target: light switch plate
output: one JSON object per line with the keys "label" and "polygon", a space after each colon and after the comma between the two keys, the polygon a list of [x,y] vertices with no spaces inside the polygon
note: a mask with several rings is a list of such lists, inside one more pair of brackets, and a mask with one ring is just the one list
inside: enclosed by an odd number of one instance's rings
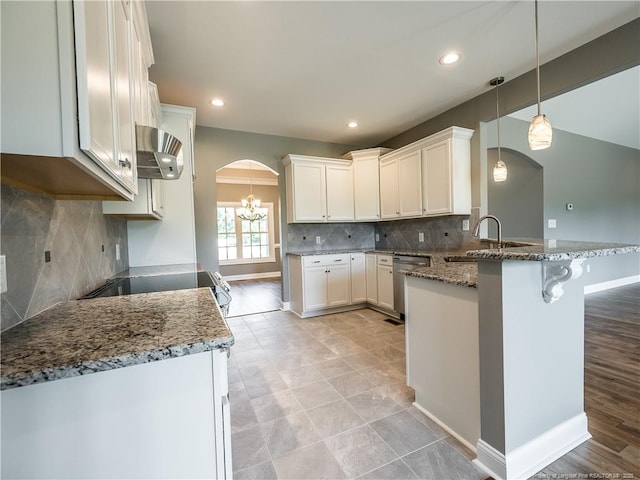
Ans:
{"label": "light switch plate", "polygon": [[462,231],[469,231],[470,227],[470,224],[469,219],[465,219],[463,220],[462,221]]}
{"label": "light switch plate", "polygon": [[318,245],[322,244],[321,243],[321,236],[316,236],[315,238],[317,246]]}
{"label": "light switch plate", "polygon": [[375,241],[378,242],[380,241],[380,236],[377,232],[375,235]]}
{"label": "light switch plate", "polygon": [[119,243],[116,243],[115,248],[116,257],[116,261],[119,261],[120,259],[120,247]]}
{"label": "light switch plate", "polygon": [[424,232],[419,232],[419,242],[423,242],[425,241],[424,238]]}
{"label": "light switch plate", "polygon": [[556,228],[556,219],[548,219],[548,228]]}
{"label": "light switch plate", "polygon": [[0,293],[4,293],[7,292],[8,288],[7,284],[6,267],[6,256],[4,255],[0,255]]}

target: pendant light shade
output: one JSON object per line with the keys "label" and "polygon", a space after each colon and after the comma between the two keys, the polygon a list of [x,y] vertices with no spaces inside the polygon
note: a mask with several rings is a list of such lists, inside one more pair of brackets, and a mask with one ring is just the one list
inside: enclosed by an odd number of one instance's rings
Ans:
{"label": "pendant light shade", "polygon": [[497,134],[498,155],[498,159],[493,168],[493,178],[494,182],[502,182],[507,180],[508,173],[506,164],[501,159],[500,130],[499,96],[498,88],[504,81],[504,77],[496,77],[489,82],[491,85],[496,87],[496,112]]}
{"label": "pendant light shade", "polygon": [[538,31],[538,0],[535,0],[535,40],[536,62],[537,99],[537,115],[533,117],[528,130],[528,142],[531,150],[540,150],[545,149],[551,146],[552,138],[552,127],[550,122],[545,115],[541,114],[540,85],[539,58]]}
{"label": "pendant light shade", "polygon": [[550,147],[552,140],[552,127],[550,122],[543,113],[534,116],[530,124],[528,132],[528,139],[530,150],[541,150]]}
{"label": "pendant light shade", "polygon": [[494,182],[502,182],[507,180],[508,171],[506,165],[502,160],[498,160],[494,166],[493,171],[493,176]]}

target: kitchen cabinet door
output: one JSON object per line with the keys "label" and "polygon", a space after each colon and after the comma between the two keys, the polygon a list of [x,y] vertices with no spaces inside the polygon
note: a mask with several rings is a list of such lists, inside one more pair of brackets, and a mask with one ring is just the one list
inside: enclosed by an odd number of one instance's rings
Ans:
{"label": "kitchen cabinet door", "polygon": [[326,176],[326,204],[327,210],[326,221],[354,221],[354,215],[353,178],[353,170],[351,166],[341,166],[327,165],[325,174]]}
{"label": "kitchen cabinet door", "polygon": [[423,153],[424,159],[423,163],[424,169],[423,175],[424,195],[424,213],[429,215],[436,214],[446,214],[452,212],[451,199],[451,167],[450,140],[444,140],[424,148]]}
{"label": "kitchen cabinet door", "polygon": [[395,160],[380,163],[380,196],[381,218],[386,219],[398,218],[400,214],[398,191],[398,162]]}
{"label": "kitchen cabinet door", "polygon": [[326,221],[326,189],[325,166],[320,164],[295,163],[291,165],[292,179],[293,198],[289,197],[293,202],[294,220],[298,222],[306,222],[313,221],[322,222]]}
{"label": "kitchen cabinet door", "polygon": [[350,274],[349,263],[338,265],[333,265],[327,268],[327,307],[336,307],[350,304]]}
{"label": "kitchen cabinet door", "polygon": [[117,1],[109,3],[113,9],[113,38],[114,64],[112,70],[114,89],[114,110],[116,114],[113,127],[116,135],[116,160],[121,168],[119,179],[132,191],[137,193],[137,180],[134,115],[134,97],[132,93],[133,80],[130,61],[131,43],[131,23],[130,18],[131,14],[129,2]]}
{"label": "kitchen cabinet door", "polygon": [[380,199],[378,154],[365,158],[356,158],[353,163],[354,173],[354,212],[355,220],[380,220]]}
{"label": "kitchen cabinet door", "polygon": [[366,254],[365,259],[366,267],[365,265],[366,275],[366,301],[371,304],[376,305],[378,304],[378,298],[377,267],[377,254]]}
{"label": "kitchen cabinet door", "polygon": [[367,278],[366,274],[365,255],[364,253],[359,252],[350,254],[351,263],[350,261],[351,279],[351,303],[359,303],[367,301],[367,284],[366,282]]}
{"label": "kitchen cabinet door", "polygon": [[110,6],[109,2],[103,0],[87,2],[77,1],[73,2],[74,12],[77,76],[79,131],[80,148],[115,176],[119,177],[122,169],[115,156],[116,148],[114,107],[112,103],[113,95],[113,85],[111,81],[111,65],[110,48],[111,40],[109,28]]}
{"label": "kitchen cabinet door", "polygon": [[393,291],[393,267],[389,265],[377,265],[377,272],[378,296],[378,306],[391,310],[394,310]]}
{"label": "kitchen cabinet door", "polygon": [[303,306],[305,311],[326,308],[329,302],[328,298],[327,283],[327,267],[322,265],[321,266],[305,267],[303,274]]}
{"label": "kitchen cabinet door", "polygon": [[422,198],[421,175],[421,153],[419,150],[414,152],[409,153],[398,158],[398,200],[400,216],[404,217],[417,216],[422,215]]}

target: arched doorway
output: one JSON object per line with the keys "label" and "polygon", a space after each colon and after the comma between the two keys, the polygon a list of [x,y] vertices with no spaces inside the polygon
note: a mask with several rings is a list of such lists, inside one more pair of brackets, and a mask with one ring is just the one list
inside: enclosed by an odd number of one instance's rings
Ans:
{"label": "arched doorway", "polygon": [[[278,182],[278,174],[261,163],[250,159],[243,159],[231,163],[216,171],[216,210],[218,238],[217,243],[220,273],[231,284],[233,300],[228,311],[230,317],[276,310],[281,309],[281,285],[282,267],[280,249],[280,206]],[[249,195],[253,195],[256,202],[254,211],[256,219],[250,217],[242,202],[247,200]]]}

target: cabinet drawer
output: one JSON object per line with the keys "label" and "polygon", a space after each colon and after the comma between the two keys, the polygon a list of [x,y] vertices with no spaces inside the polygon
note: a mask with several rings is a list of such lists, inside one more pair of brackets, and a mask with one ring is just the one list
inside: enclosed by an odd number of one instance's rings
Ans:
{"label": "cabinet drawer", "polygon": [[326,266],[340,264],[348,264],[350,260],[349,254],[333,254],[329,255],[319,255],[307,256],[303,257],[303,267],[318,266]]}
{"label": "cabinet drawer", "polygon": [[387,265],[391,266],[393,263],[393,256],[391,255],[382,255],[378,254],[377,257],[377,264],[380,265]]}

